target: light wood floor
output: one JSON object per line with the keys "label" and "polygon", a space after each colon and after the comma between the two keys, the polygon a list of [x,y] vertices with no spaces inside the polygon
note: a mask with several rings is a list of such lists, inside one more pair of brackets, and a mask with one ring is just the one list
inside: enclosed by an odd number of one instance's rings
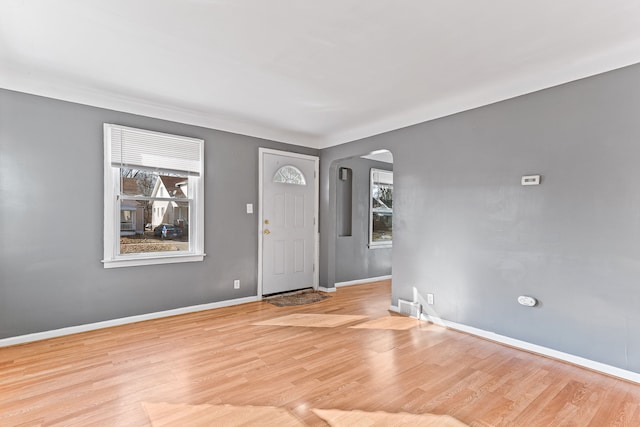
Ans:
{"label": "light wood floor", "polygon": [[[0,426],[67,425],[150,426],[149,408],[159,405],[230,405],[281,408],[309,427],[327,425],[312,410],[336,410],[381,411],[396,413],[450,415],[471,426],[640,426],[640,386],[426,323],[407,324],[405,320],[389,319],[390,283],[381,282],[342,288],[322,302],[299,307],[278,307],[261,302],[127,325],[0,349]],[[350,315],[354,318],[327,317],[327,326],[309,325],[310,317],[299,314]],[[303,324],[295,327],[273,318],[302,319]]]}

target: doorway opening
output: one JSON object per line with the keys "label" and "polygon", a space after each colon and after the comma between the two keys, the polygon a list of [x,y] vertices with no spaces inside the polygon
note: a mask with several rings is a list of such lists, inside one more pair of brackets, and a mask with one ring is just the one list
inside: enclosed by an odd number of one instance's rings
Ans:
{"label": "doorway opening", "polygon": [[392,270],[393,202],[393,154],[385,149],[366,153],[362,155],[335,160],[330,170],[335,174],[335,211],[336,219],[334,263],[335,269],[335,286],[337,287],[390,279]]}

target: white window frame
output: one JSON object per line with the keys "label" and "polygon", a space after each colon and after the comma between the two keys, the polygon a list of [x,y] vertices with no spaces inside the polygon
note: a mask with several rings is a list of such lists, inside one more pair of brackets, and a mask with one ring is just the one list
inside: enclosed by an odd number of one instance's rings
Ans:
{"label": "white window frame", "polygon": [[[392,247],[392,241],[373,241],[373,193],[374,173],[384,173],[393,175],[393,171],[386,170],[382,169],[370,168],[369,191],[369,249],[388,248]],[[393,212],[393,207],[391,207],[391,208]]]}
{"label": "white window frame", "polygon": [[[105,268],[110,268],[203,261],[205,255],[204,250],[204,140],[179,136],[105,123],[104,128],[104,257],[102,261]],[[133,162],[118,164],[114,162],[112,154],[117,153],[118,147],[113,147],[118,134],[137,135],[145,140],[145,147],[149,147],[150,153],[157,154],[154,150],[154,144],[165,144],[174,141],[178,147],[181,143],[197,144],[199,152],[198,159],[192,159],[191,164],[187,167],[176,162],[177,167],[172,168],[171,158],[160,159],[161,167],[155,167],[159,171],[172,171],[183,172],[189,168],[189,191],[193,198],[191,202],[193,207],[189,213],[189,250],[176,252],[157,252],[119,255],[120,237],[120,167],[138,168],[143,167],[149,169],[149,165]]]}

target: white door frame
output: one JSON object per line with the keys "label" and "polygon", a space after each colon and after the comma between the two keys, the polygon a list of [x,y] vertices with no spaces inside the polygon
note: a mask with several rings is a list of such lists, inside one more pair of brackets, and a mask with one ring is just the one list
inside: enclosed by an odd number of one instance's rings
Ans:
{"label": "white door frame", "polygon": [[314,246],[313,289],[317,291],[319,282],[319,179],[319,157],[290,152],[259,147],[259,198],[258,221],[258,273],[257,296],[260,301],[262,299],[263,285],[263,183],[263,168],[264,154],[271,154],[314,161]]}

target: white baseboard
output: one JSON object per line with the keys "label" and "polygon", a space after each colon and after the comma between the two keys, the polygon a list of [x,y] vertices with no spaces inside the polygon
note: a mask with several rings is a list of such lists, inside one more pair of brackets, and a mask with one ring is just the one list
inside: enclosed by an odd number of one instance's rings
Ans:
{"label": "white baseboard", "polygon": [[384,276],[381,276],[369,278],[355,280],[335,283],[335,287],[341,287],[355,285],[363,284],[373,282],[392,279],[392,275],[388,275]]}
{"label": "white baseboard", "polygon": [[[619,368],[599,362],[584,358],[545,347],[469,326],[434,317],[423,313],[421,319],[444,327],[453,329],[467,333],[516,348],[566,362],[598,372],[629,381],[640,384],[640,373],[638,373]],[[399,312],[398,306],[390,306],[389,311]]]}
{"label": "white baseboard", "polygon": [[243,304],[258,301],[258,296],[247,297],[211,303],[185,307],[158,312],[144,314],[81,325],[17,336],[0,339],[0,347],[4,347],[19,344],[63,336],[132,323],[189,313]]}
{"label": "white baseboard", "polygon": [[335,287],[331,288],[328,288],[320,286],[318,288],[319,291],[324,292],[336,292],[336,288]]}

